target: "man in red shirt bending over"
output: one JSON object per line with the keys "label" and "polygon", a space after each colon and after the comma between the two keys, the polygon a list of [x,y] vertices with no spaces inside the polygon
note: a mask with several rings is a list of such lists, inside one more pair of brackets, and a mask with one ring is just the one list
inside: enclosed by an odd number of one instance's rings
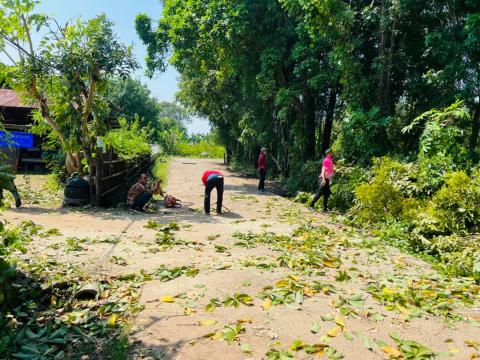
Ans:
{"label": "man in red shirt bending over", "polygon": [[217,203],[216,210],[217,214],[221,214],[223,198],[224,184],[224,179],[223,174],[217,171],[208,170],[203,173],[202,180],[205,187],[204,209],[207,216],[210,212],[210,195],[214,187],[217,189]]}

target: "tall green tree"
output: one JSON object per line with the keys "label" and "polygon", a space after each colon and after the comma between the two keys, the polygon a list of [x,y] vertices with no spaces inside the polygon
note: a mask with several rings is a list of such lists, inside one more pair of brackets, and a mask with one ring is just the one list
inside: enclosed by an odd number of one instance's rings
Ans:
{"label": "tall green tree", "polygon": [[[40,108],[36,119],[47,124],[60,143],[67,155],[67,171],[82,171],[80,151],[86,160],[90,174],[93,174],[96,137],[103,135],[108,131],[107,117],[109,105],[105,97],[108,81],[113,77],[126,76],[138,66],[132,55],[131,48],[121,43],[112,30],[113,23],[103,15],[85,21],[78,19],[61,28],[55,20],[46,16],[33,13],[35,2],[28,0],[14,1],[0,0],[0,48],[8,53],[13,50],[18,53],[9,55],[14,64],[10,66],[2,65],[0,74],[3,80],[27,99],[38,104]],[[39,32],[41,40],[37,45],[32,40],[33,32]]]}
{"label": "tall green tree", "polygon": [[472,115],[468,133],[472,155],[476,153],[480,121],[478,94],[478,76],[479,2],[469,0],[441,0],[428,3],[415,1],[385,0],[330,0],[326,1],[306,0],[206,0],[167,0],[157,29],[147,15],[138,15],[136,23],[137,32],[149,48],[147,62],[150,73],[163,69],[169,60],[181,74],[179,100],[190,109],[208,118],[217,129],[229,154],[241,161],[253,161],[260,146],[268,145],[274,166],[283,175],[299,172],[306,161],[320,159],[323,150],[333,145],[347,161],[369,163],[372,157],[391,153],[403,156],[416,152],[422,128],[406,134],[400,130],[420,114],[432,108],[444,107],[462,98]]}
{"label": "tall green tree", "polygon": [[160,115],[160,111],[159,104],[156,98],[152,96],[150,91],[147,86],[143,84],[138,80],[130,77],[124,78],[116,78],[111,80],[107,85],[108,89],[105,97],[111,102],[112,112],[113,116],[120,114],[124,116],[131,123],[135,122],[135,117],[138,116],[141,128],[149,127],[153,129],[157,128],[158,119]]}
{"label": "tall green tree", "polygon": [[339,78],[329,53],[332,45],[327,41],[312,42],[305,27],[289,16],[276,0],[264,1],[167,1],[157,30],[152,30],[151,21],[146,15],[138,15],[136,25],[139,35],[149,48],[147,63],[152,71],[158,68],[157,64],[166,62],[170,54],[172,63],[181,74],[179,99],[194,111],[209,118],[216,127],[228,152],[241,160],[253,160],[260,146],[266,145],[271,149],[272,159],[278,170],[286,175],[291,165],[301,159],[312,159],[317,156],[319,145],[323,142],[323,148],[330,146],[333,118],[340,88]]}

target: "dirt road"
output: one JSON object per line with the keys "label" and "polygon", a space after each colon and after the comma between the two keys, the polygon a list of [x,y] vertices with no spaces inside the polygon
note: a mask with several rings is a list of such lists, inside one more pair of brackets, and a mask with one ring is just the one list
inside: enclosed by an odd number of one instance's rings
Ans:
{"label": "dirt road", "polygon": [[[38,240],[29,252],[76,263],[96,277],[142,272],[153,275],[142,284],[142,303],[145,307],[134,322],[132,337],[141,341],[142,346],[158,350],[164,359],[265,359],[270,350],[270,359],[288,359],[290,354],[299,359],[324,357],[354,359],[402,358],[400,349],[405,357],[420,359],[434,358],[433,352],[447,354],[453,359],[472,359],[476,356],[480,341],[478,294],[480,290],[471,280],[446,281],[425,263],[386,246],[351,229],[335,225],[325,216],[308,212],[305,207],[269,193],[257,194],[256,181],[231,174],[217,160],[173,159],[170,164],[167,192],[183,200],[184,208],[137,215],[124,210],[82,211],[62,210],[55,206],[31,205],[7,211],[3,216],[10,221],[32,220],[47,228],[58,228],[62,235]],[[226,174],[224,204],[230,211],[223,215],[203,215],[203,188],[200,178],[205,169],[218,169]],[[179,230],[153,229],[145,228],[149,220],[164,224],[177,223]],[[65,242],[78,244],[82,250],[70,251]],[[178,278],[169,270],[184,266],[182,274]],[[465,315],[463,320],[456,319],[459,314]],[[425,357],[412,357],[423,352]],[[110,238],[116,241],[101,241]]]}

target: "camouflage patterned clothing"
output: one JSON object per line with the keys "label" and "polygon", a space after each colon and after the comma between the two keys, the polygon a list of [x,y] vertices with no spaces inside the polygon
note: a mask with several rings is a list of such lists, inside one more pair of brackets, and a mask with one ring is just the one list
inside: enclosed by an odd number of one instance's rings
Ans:
{"label": "camouflage patterned clothing", "polygon": [[148,185],[140,184],[142,183],[138,182],[132,186],[129,191],[127,197],[127,201],[128,205],[132,206],[137,198],[144,193],[148,193],[152,194],[153,193],[152,188]]}

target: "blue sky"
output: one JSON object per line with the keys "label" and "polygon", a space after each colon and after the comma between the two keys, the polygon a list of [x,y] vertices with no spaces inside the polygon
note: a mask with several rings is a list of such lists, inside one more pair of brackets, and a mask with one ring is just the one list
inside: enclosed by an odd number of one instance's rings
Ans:
{"label": "blue sky", "polygon": [[[90,18],[102,13],[105,13],[107,17],[115,23],[115,31],[121,40],[125,43],[133,46],[135,55],[140,63],[143,67],[146,50],[137,35],[134,28],[134,19],[138,13],[147,13],[155,20],[160,17],[162,7],[159,0],[53,0],[43,0],[38,8],[39,11],[55,17],[60,24],[66,23],[69,19],[80,17],[85,18]],[[152,79],[145,78],[143,69],[138,70],[134,75],[149,87],[153,95],[157,97],[159,101],[173,101],[178,90],[178,74],[174,68],[170,67],[165,73],[158,75]],[[191,124],[187,124],[189,132],[199,133],[197,132],[205,133],[209,131],[208,121],[196,118]]]}

